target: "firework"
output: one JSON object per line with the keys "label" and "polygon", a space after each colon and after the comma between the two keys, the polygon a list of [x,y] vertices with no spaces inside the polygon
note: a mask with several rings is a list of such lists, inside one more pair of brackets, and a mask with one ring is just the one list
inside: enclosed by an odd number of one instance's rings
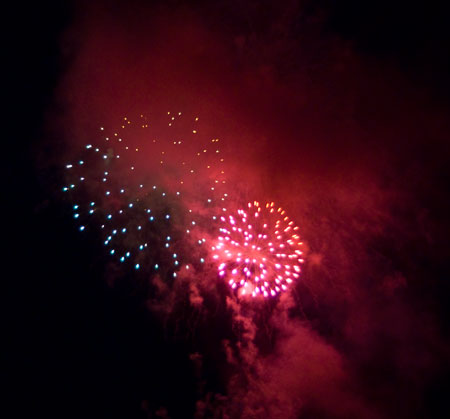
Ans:
{"label": "firework", "polygon": [[119,262],[140,269],[145,266],[175,277],[183,265],[188,270],[190,262],[204,263],[204,256],[192,262],[186,253],[186,243],[192,243],[195,235],[196,245],[204,246],[206,239],[199,234],[193,234],[199,226],[218,222],[220,208],[228,195],[225,191],[226,182],[222,156],[218,147],[219,139],[202,136],[198,117],[182,119],[181,112],[174,114],[168,112],[162,125],[153,127],[143,114],[133,122],[125,116],[119,129],[110,131],[103,127],[99,129],[99,138],[83,147],[73,162],[66,164],[67,182],[63,190],[70,198],[74,217],[80,231],[96,230],[100,232],[106,251]]}
{"label": "firework", "polygon": [[287,216],[285,210],[271,202],[261,206],[258,201],[247,203],[247,209],[239,209],[235,215],[221,215],[221,221],[220,234],[212,247],[213,257],[218,264],[218,275],[228,281],[231,288],[238,291],[239,295],[263,296],[264,297],[275,296],[288,289],[292,282],[300,278],[301,266],[303,262],[301,247],[302,243],[298,234],[299,227]]}

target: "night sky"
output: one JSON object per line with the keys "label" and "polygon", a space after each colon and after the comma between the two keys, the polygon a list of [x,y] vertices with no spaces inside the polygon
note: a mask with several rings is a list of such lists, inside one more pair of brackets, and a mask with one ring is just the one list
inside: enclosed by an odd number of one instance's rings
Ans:
{"label": "night sky", "polygon": [[[369,1],[132,1],[95,1],[22,3],[5,13],[9,22],[4,65],[10,74],[3,79],[9,111],[4,119],[5,192],[3,196],[6,260],[2,282],[6,287],[4,310],[6,361],[4,370],[11,417],[84,418],[450,418],[449,224],[450,32],[448,8],[439,2]],[[218,274],[212,262],[188,275],[168,279],[148,269],[123,269],[106,253],[98,232],[81,233],[73,219],[72,203],[61,191],[67,181],[65,165],[87,143],[98,136],[99,127],[117,127],[125,116],[147,115],[162,137],[161,118],[168,110],[201,117],[203,132],[219,138],[227,158],[228,210],[235,211],[246,200],[277,201],[300,228],[305,260],[300,278],[283,295],[264,300],[239,297]],[[180,236],[184,203],[168,205],[174,220],[171,228],[182,254],[197,260],[202,255]],[[142,149],[142,176],[155,177],[169,188],[173,185],[153,164],[152,149]],[[207,177],[200,172],[189,190],[200,201],[206,194]],[[152,243],[148,261],[162,253],[158,237]],[[138,181],[138,175],[129,175],[126,180]],[[199,202],[193,211],[204,214]]]}

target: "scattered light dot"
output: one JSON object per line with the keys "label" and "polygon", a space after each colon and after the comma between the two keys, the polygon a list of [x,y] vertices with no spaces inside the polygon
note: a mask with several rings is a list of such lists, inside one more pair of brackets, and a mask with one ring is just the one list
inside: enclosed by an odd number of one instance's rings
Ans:
{"label": "scattered light dot", "polygon": [[[132,244],[133,240],[137,240],[139,236],[128,235],[124,234],[117,237],[117,232],[126,233],[127,229],[143,231],[142,225],[134,224],[136,219],[142,223],[142,219],[149,216],[149,221],[154,221],[155,223],[148,227],[151,234],[150,237],[156,234],[159,234],[166,238],[164,245],[168,248],[172,246],[174,238],[168,235],[169,232],[168,227],[172,228],[171,223],[165,222],[166,226],[159,225],[156,220],[160,221],[162,217],[155,217],[151,215],[151,209],[145,209],[146,213],[142,212],[139,202],[143,203],[148,202],[149,192],[148,188],[153,187],[153,191],[157,189],[157,185],[149,186],[143,191],[144,184],[137,182],[130,185],[128,183],[129,179],[124,176],[118,177],[125,169],[138,171],[138,160],[131,160],[131,156],[136,159],[137,154],[126,152],[124,165],[119,165],[120,162],[116,161],[115,158],[119,159],[120,150],[138,151],[143,148],[136,143],[127,143],[127,139],[123,133],[129,133],[125,130],[130,122],[127,117],[123,117],[118,127],[124,129],[123,131],[112,132],[110,137],[106,137],[106,133],[100,136],[100,140],[105,141],[113,140],[114,138],[119,142],[113,141],[109,141],[108,148],[101,146],[96,146],[92,144],[83,145],[83,148],[95,150],[97,152],[91,154],[85,151],[83,154],[74,159],[74,164],[67,164],[66,168],[78,172],[76,179],[84,181],[85,177],[79,175],[83,171],[86,178],[86,183],[73,183],[63,187],[64,192],[74,189],[73,194],[78,200],[81,194],[82,199],[91,194],[92,198],[95,191],[101,194],[105,194],[108,198],[99,198],[94,202],[86,201],[91,204],[87,208],[87,213],[83,212],[86,205],[84,201],[78,201],[78,205],[73,205],[73,210],[78,210],[73,216],[79,219],[88,214],[98,214],[108,220],[107,224],[102,224],[101,227],[105,232],[110,231],[111,236],[105,241],[105,245],[111,245],[113,236],[118,248],[108,250],[111,255],[123,252],[123,257],[119,254],[118,260],[123,263],[126,257],[130,257],[130,252],[127,252],[127,246],[132,252],[135,258],[137,254],[137,247],[141,252],[147,247],[147,243],[144,244],[134,241],[134,245]],[[204,151],[200,155],[199,159],[205,159],[204,163],[191,165],[189,168],[190,163],[188,154],[185,157],[185,161],[178,164],[187,165],[183,168],[191,172],[190,177],[194,182],[203,174],[214,172],[216,168],[213,163],[217,164],[219,158],[214,152],[211,156],[211,151],[206,144],[201,144],[202,137],[196,145],[198,149],[192,151],[194,156],[198,152]],[[177,146],[183,144],[183,146],[174,148],[170,147],[161,152],[161,148],[156,154],[156,162],[159,162],[158,157],[163,159],[164,166],[160,166],[162,169],[166,164],[173,165],[174,161],[172,158],[177,151],[178,155],[182,155],[185,142],[180,140],[180,138],[167,138],[162,141],[150,138],[149,143],[156,143],[170,145],[172,144]],[[174,191],[178,198],[183,191],[183,196],[186,192],[186,189],[181,189],[185,183],[182,179],[176,179],[176,184],[181,185],[179,190],[163,192],[161,186],[158,194],[159,198],[152,193],[151,200],[157,199],[151,202],[159,203],[154,209],[160,211],[159,202],[163,202],[160,197],[171,197]],[[182,112],[169,114],[169,122],[173,120],[173,127],[185,118],[176,119],[177,116],[180,117]],[[191,216],[191,220],[186,221],[195,227],[197,221],[192,221],[192,218],[196,218],[199,210],[196,208]],[[166,214],[162,213],[165,220],[171,220],[171,207],[165,209]],[[138,126],[144,128],[149,126],[146,122],[146,118],[142,115]],[[174,260],[174,266],[185,266],[187,270],[190,265],[184,265],[185,260]],[[210,195],[207,201],[210,204],[217,201],[222,197]],[[223,176],[216,179],[212,179],[208,186],[210,188],[212,184],[222,182]],[[123,197],[116,195],[119,190],[121,195],[127,193],[127,198],[128,202],[124,201]],[[195,129],[189,128],[194,135],[198,132],[198,124],[195,124]],[[98,221],[98,217],[88,217],[91,223]],[[199,246],[207,240],[197,238]],[[138,208],[137,212],[127,210],[127,208]],[[133,266],[137,269],[141,266],[134,261]],[[97,164],[97,172],[93,172],[96,168],[91,163],[91,161]],[[153,246],[158,243],[152,240],[149,246]],[[117,186],[109,186],[110,191],[105,189],[110,183]],[[190,230],[185,228],[185,234],[191,234]],[[200,258],[201,263],[205,263],[205,258]],[[106,131],[105,127],[100,127],[100,131]],[[84,230],[86,226],[80,226],[80,231]],[[214,138],[211,142],[215,143],[219,140]],[[162,235],[164,230],[160,228],[166,228],[166,234]],[[223,185],[215,185],[217,190]],[[211,214],[207,214],[207,218],[211,220]],[[114,224],[117,229],[110,230]],[[177,273],[172,271],[172,275],[176,277]],[[212,220],[217,220],[217,217],[213,215]],[[209,174],[205,178],[209,183]],[[159,265],[155,264],[155,269],[159,269]],[[197,219],[198,223],[205,218]],[[185,170],[182,172],[186,174],[190,173]],[[172,204],[171,199],[166,205]],[[192,119],[188,122],[194,125]],[[122,132],[120,139],[118,132]],[[213,207],[209,205],[209,212]],[[122,225],[114,223],[120,221]],[[177,132],[170,135],[179,135]],[[200,119],[196,116],[195,121]],[[212,140],[209,137],[208,143]],[[216,149],[216,154],[220,151]],[[79,195],[74,195],[79,191]],[[192,214],[192,209],[188,211]],[[211,188],[212,192],[216,189]],[[119,214],[125,214],[120,217]],[[206,160],[207,156],[210,160]],[[209,169],[207,173],[205,169]],[[114,222],[111,218],[115,218]],[[166,273],[166,265],[164,271]],[[174,231],[170,230],[171,234]],[[177,256],[174,253],[174,258]],[[66,173],[70,174],[72,171]],[[122,184],[118,183],[120,180]],[[178,213],[176,219],[178,220]]]}

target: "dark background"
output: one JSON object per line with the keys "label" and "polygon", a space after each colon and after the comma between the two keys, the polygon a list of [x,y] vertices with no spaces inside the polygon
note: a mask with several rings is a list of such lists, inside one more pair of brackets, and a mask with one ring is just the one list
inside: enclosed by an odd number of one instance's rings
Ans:
{"label": "dark background", "polygon": [[[166,338],[161,324],[142,308],[140,297],[124,287],[110,287],[105,283],[95,244],[79,235],[65,217],[64,206],[48,193],[57,182],[58,173],[52,165],[36,164],[36,156],[48,152],[53,156],[58,151],[56,131],[47,129],[49,115],[54,109],[55,89],[70,66],[71,58],[61,53],[61,36],[74,21],[76,5],[57,1],[18,5],[6,14],[8,30],[5,36],[7,56],[3,64],[10,74],[2,80],[7,94],[4,144],[6,167],[3,200],[6,256],[2,283],[7,287],[4,318],[7,334],[3,336],[7,347],[6,378],[13,417],[142,418],[152,416],[159,406],[167,406],[171,417],[193,417],[196,381],[194,368],[186,355],[208,344],[184,339]],[[350,41],[356,53],[374,62],[387,62],[396,67],[403,78],[423,91],[441,114],[447,115],[450,97],[450,40],[449,9],[443,2],[364,1],[308,2],[304,14],[323,20],[322,32]],[[422,255],[420,268],[434,277],[431,289],[423,281],[414,292],[419,293],[422,286],[426,295],[426,311],[437,317],[441,342],[447,346],[449,329],[448,240],[440,238],[435,244],[440,250],[440,256]],[[415,412],[404,411],[396,417],[449,417],[449,364],[442,361],[420,393],[421,403]],[[440,227],[444,237],[448,232],[448,200],[441,200],[449,186],[447,155],[441,154],[436,165],[439,174],[429,188],[440,188],[439,199],[427,201],[434,224]],[[245,28],[239,11],[228,10],[224,15],[228,25]],[[223,384],[212,368],[208,383],[213,391],[223,392]],[[127,7],[157,8],[158,2],[127,2]],[[395,408],[385,408],[382,417],[394,417]],[[169,2],[175,8],[185,6],[183,2]],[[366,377],[376,376],[380,363]],[[191,3],[193,8],[203,8],[201,1]],[[403,394],[399,404],[408,402],[408,396]],[[440,136],[449,138],[444,125]],[[205,14],[218,12],[205,6]],[[433,169],[433,154],[427,167]],[[260,31],[264,32],[264,19],[261,19]]]}

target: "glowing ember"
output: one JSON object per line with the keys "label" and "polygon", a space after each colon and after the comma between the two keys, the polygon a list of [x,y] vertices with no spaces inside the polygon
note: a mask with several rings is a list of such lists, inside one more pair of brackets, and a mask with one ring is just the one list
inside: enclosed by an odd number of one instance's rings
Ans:
{"label": "glowing ember", "polygon": [[219,276],[226,279],[232,289],[238,290],[240,295],[261,296],[265,297],[274,296],[286,290],[292,282],[300,277],[302,259],[301,242],[298,233],[299,228],[289,218],[281,207],[277,207],[273,202],[260,206],[259,202],[248,203],[246,210],[240,208],[235,215],[220,216],[222,223],[216,245],[212,247],[214,260],[218,263],[218,272]]}

